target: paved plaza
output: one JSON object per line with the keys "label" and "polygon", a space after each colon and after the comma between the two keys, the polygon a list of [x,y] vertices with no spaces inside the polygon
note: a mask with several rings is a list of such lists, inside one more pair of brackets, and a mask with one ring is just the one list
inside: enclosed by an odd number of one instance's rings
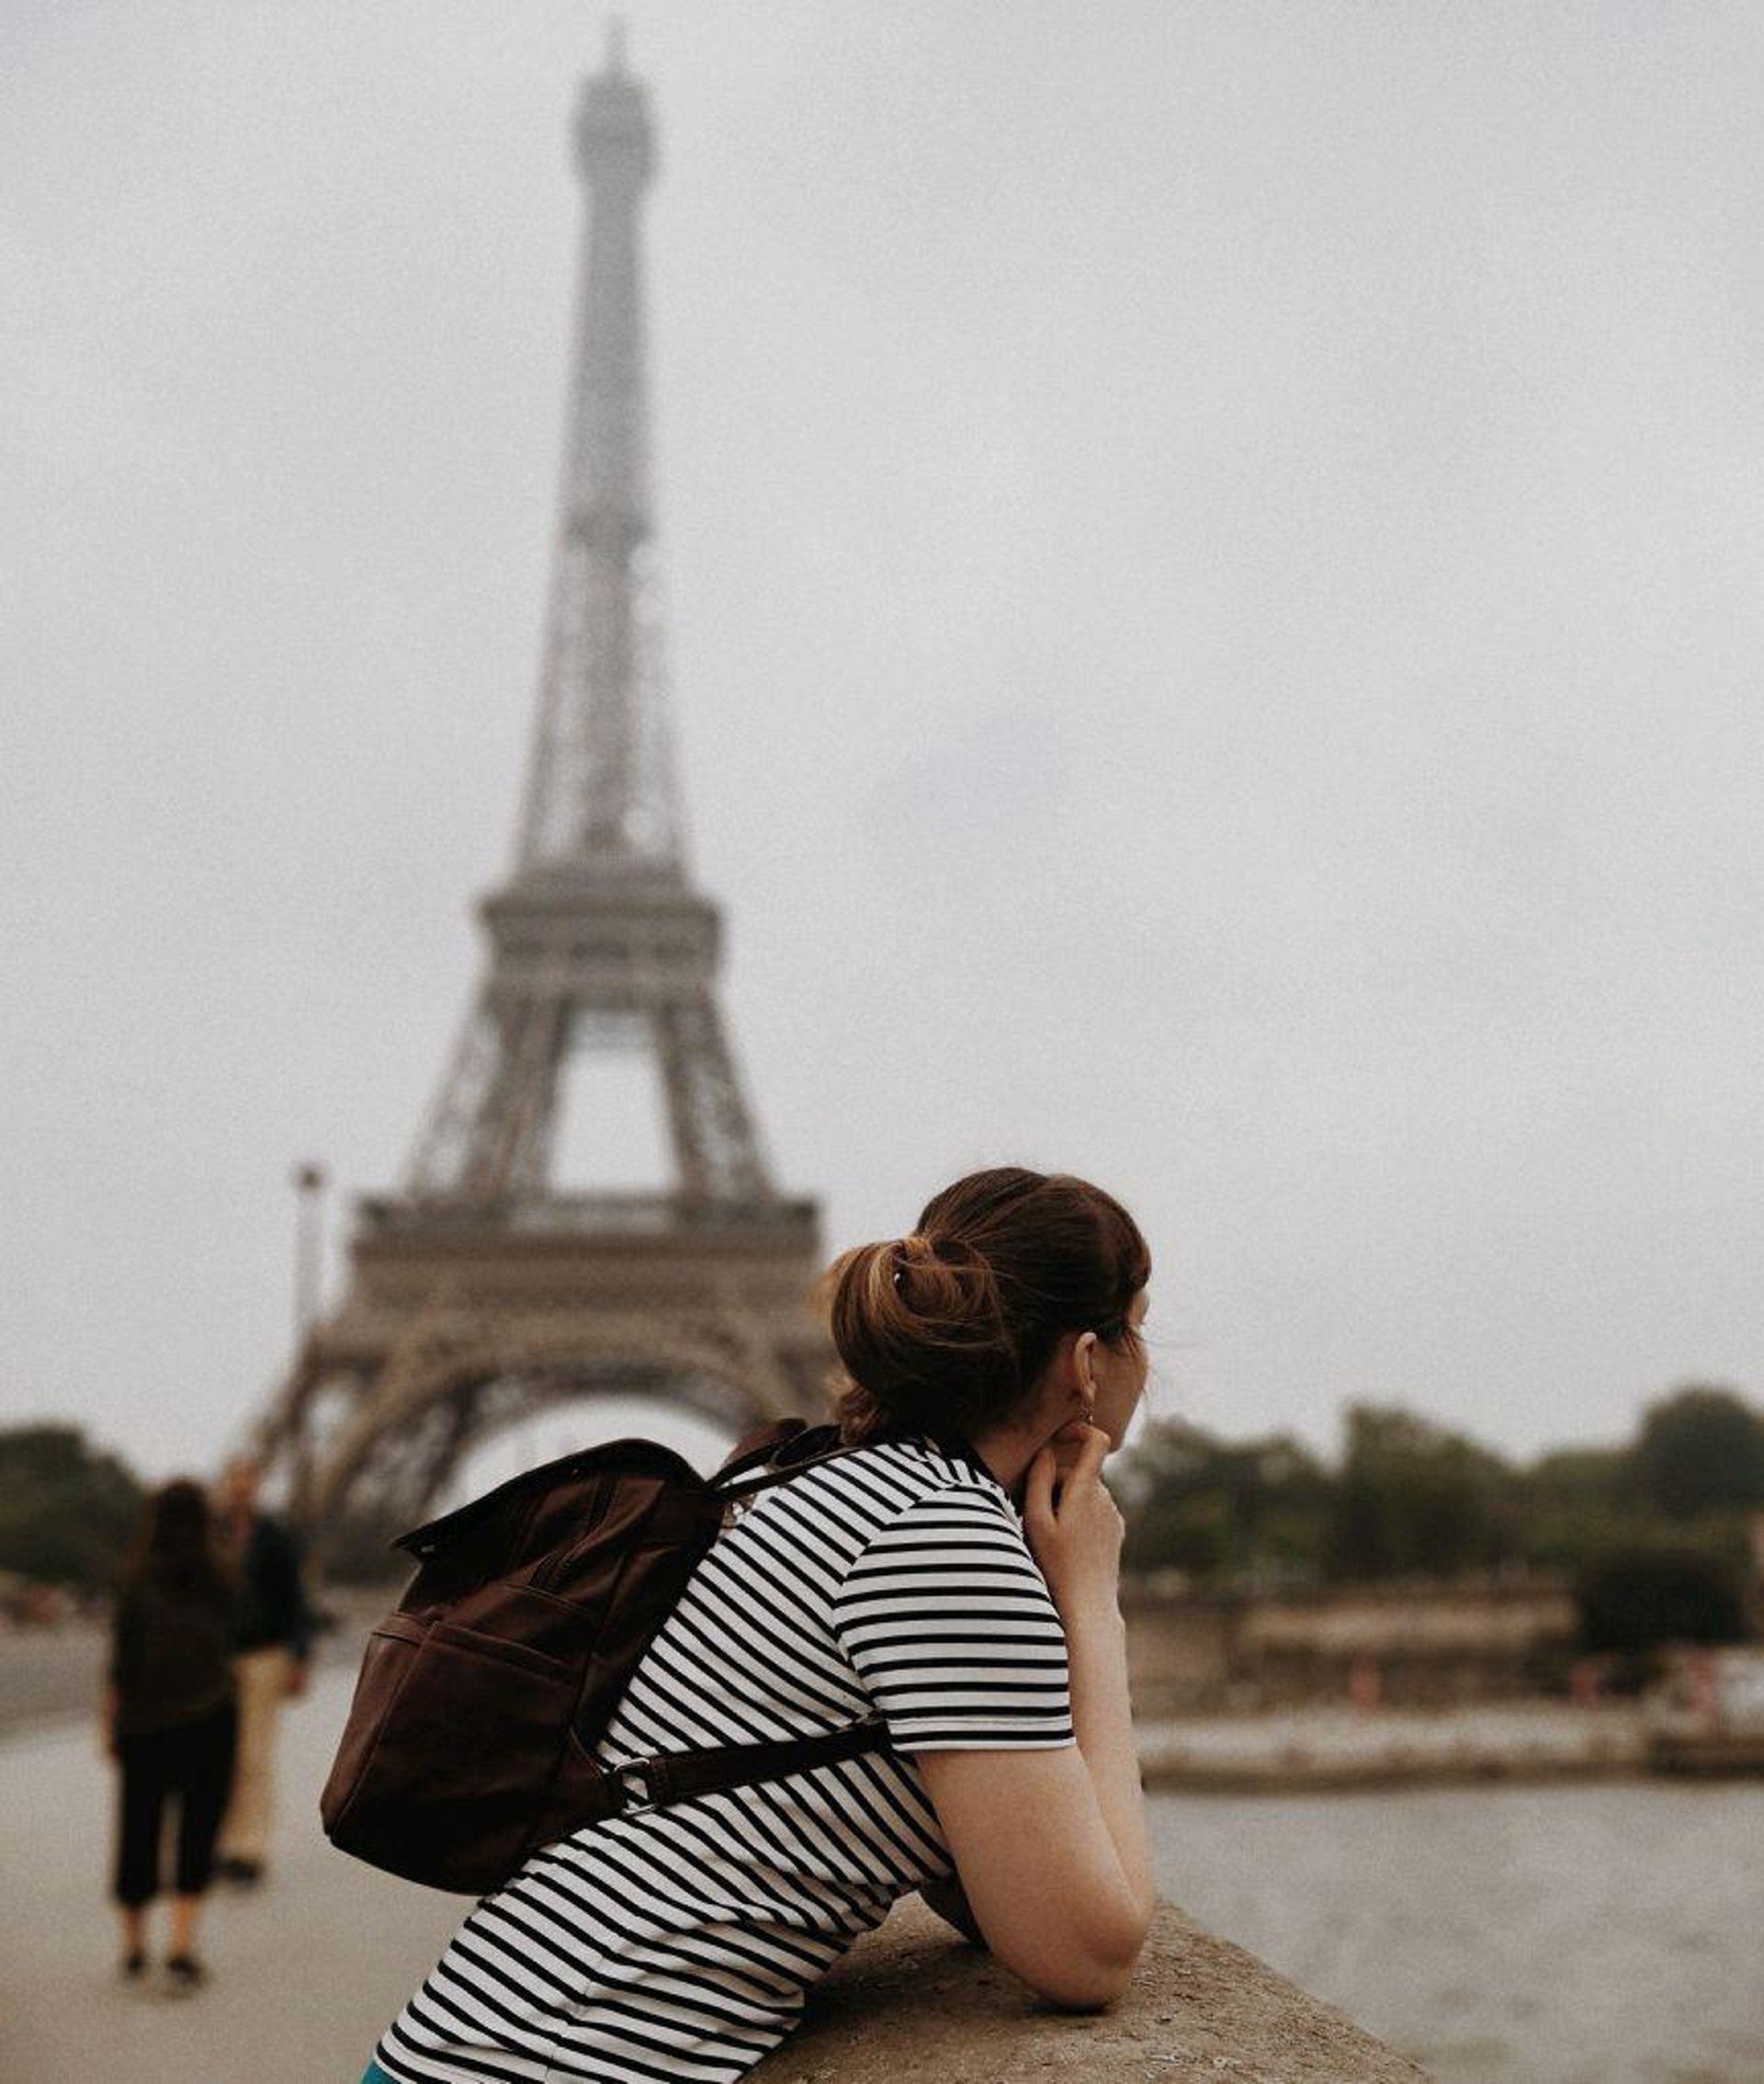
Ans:
{"label": "paved plaza", "polygon": [[115,1778],[85,1721],[0,1738],[0,1870],[6,1877],[6,1909],[0,1939],[0,2076],[26,2084],[356,2084],[379,2033],[425,1970],[468,1901],[400,1884],[332,1851],[318,1830],[316,1801],[346,1705],[353,1673],[331,1670],[283,1717],[281,1788],[274,1874],[251,1896],[217,1889],[206,1911],[200,1948],[212,1971],[211,1985],[193,1998],[176,1999],[124,1988],[117,1974],[118,1933],[107,1892]]}

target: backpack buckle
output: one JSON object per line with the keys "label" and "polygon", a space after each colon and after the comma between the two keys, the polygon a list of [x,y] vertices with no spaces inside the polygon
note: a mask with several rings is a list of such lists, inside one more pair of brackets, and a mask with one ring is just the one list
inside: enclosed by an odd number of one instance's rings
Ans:
{"label": "backpack buckle", "polygon": [[608,1776],[619,1791],[620,1800],[616,1814],[621,1816],[650,1807],[655,1798],[650,1784],[652,1773],[648,1761],[634,1761],[609,1771]]}
{"label": "backpack buckle", "polygon": [[623,1798],[617,1814],[623,1815],[673,1803],[682,1795],[672,1761],[664,1755],[629,1761],[609,1772]]}

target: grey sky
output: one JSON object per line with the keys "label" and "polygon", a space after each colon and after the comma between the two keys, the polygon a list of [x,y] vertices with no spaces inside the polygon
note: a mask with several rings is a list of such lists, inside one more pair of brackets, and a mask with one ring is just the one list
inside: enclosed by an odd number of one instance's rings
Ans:
{"label": "grey sky", "polygon": [[[660,488],[676,718],[697,874],[730,916],[726,1003],[781,1175],[826,1199],[829,1246],[904,1229],[932,1186],[1001,1157],[1084,1171],[1124,1194],[1153,1240],[1160,1407],[1233,1433],[1287,1425],[1329,1446],[1348,1396],[1396,1398],[1512,1450],[1626,1432],[1643,1400],[1690,1375],[1764,1386],[1764,1101],[1756,1060],[1764,918],[1760,710],[1764,18],[1755,7],[763,3],[627,7],[636,63],[655,92],[663,164],[648,220]],[[601,17],[582,5],[14,1],[0,14],[0,396],[6,1099],[0,1413],[68,1412],[153,1472],[207,1459],[286,1358],[292,1159],[321,1156],[351,1193],[397,1179],[477,968],[468,901],[505,866],[536,685],[579,208],[564,129]]]}

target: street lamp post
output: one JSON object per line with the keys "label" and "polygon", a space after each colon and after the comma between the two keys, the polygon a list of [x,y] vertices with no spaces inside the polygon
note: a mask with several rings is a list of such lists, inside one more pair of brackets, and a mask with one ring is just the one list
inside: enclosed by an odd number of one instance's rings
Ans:
{"label": "street lamp post", "polygon": [[295,1347],[298,1353],[317,1313],[322,1269],[322,1195],[327,1178],[322,1166],[307,1161],[295,1166],[291,1176],[297,1197],[294,1248],[293,1308]]}

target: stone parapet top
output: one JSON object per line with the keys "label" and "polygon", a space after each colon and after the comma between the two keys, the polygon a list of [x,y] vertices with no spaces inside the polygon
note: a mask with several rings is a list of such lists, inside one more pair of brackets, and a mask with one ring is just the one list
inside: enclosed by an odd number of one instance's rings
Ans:
{"label": "stone parapet top", "polygon": [[1173,1908],[1160,1909],[1133,1986],[1121,2001],[1102,2014],[1067,2014],[1044,2005],[985,1954],[963,1943],[914,1897],[904,1903],[817,1987],[798,2033],[752,2072],[751,2084],[1041,2084],[1066,2072],[1088,2084],[1414,2084],[1427,2074],[1241,1950],[1216,1937]]}

